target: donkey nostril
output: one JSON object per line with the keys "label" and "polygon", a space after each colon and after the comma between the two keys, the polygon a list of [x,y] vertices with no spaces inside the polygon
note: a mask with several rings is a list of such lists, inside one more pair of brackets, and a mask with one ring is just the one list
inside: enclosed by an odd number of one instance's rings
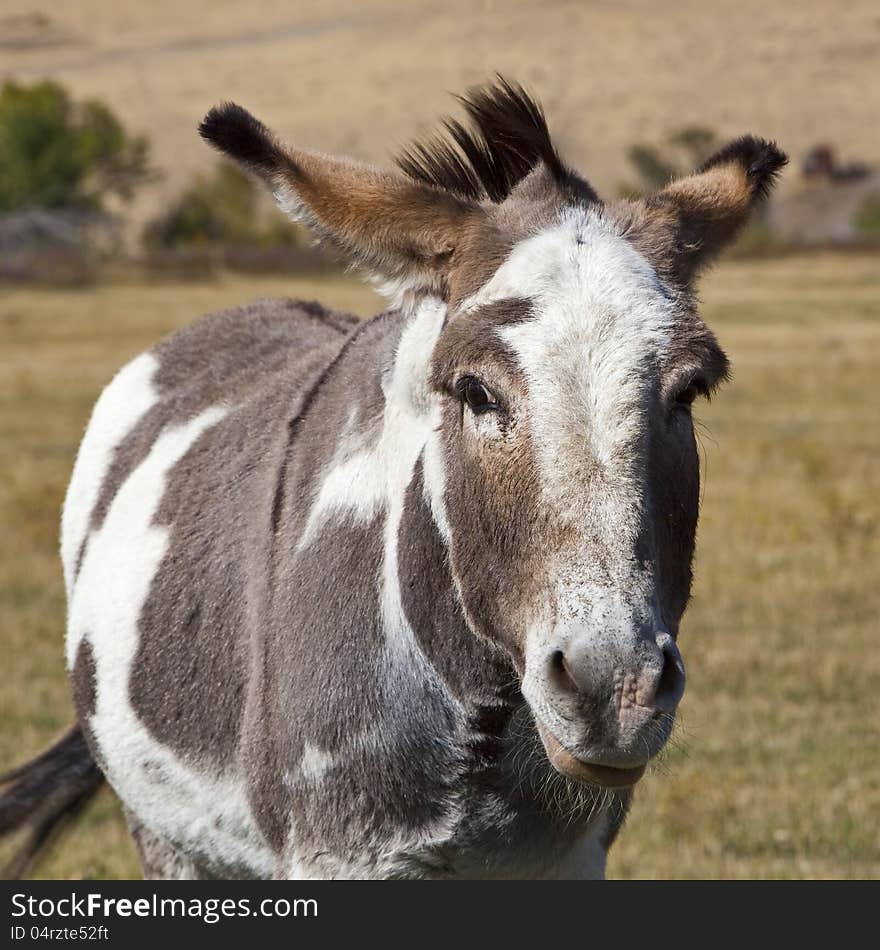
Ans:
{"label": "donkey nostril", "polygon": [[680,661],[678,651],[670,637],[662,646],[663,667],[655,689],[655,702],[659,705],[674,705],[681,697],[684,687],[684,675]]}
{"label": "donkey nostril", "polygon": [[555,680],[558,687],[566,691],[572,691],[577,692],[579,687],[566,662],[564,654],[561,650],[557,650],[550,656],[550,669],[551,675]]}

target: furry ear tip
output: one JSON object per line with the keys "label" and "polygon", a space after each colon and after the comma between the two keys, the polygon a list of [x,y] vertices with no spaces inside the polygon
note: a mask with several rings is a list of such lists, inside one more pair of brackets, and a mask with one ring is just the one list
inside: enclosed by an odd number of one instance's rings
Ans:
{"label": "furry ear tip", "polygon": [[777,146],[776,142],[752,136],[746,136],[743,140],[743,150],[748,153],[749,161],[746,170],[749,177],[758,180],[773,178],[788,162],[788,156]]}
{"label": "furry ear tip", "polygon": [[249,112],[235,102],[224,102],[210,109],[201,122],[198,128],[199,134],[208,142],[220,146],[224,143],[232,132],[239,132],[261,124]]}
{"label": "furry ear tip", "polygon": [[277,167],[277,148],[267,127],[237,103],[227,102],[211,109],[200,123],[198,130],[201,137],[219,151],[259,171],[270,171]]}
{"label": "furry ear tip", "polygon": [[754,197],[758,198],[766,196],[776,179],[780,171],[788,162],[788,156],[772,141],[753,135],[745,135],[734,140],[710,157],[701,167],[699,172],[704,172],[723,164],[735,163],[741,167],[752,186]]}

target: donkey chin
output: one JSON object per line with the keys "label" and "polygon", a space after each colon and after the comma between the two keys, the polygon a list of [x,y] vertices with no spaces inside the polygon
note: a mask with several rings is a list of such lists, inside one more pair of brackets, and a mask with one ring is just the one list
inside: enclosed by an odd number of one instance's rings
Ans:
{"label": "donkey chin", "polygon": [[663,749],[673,730],[676,710],[685,688],[684,664],[678,648],[670,633],[663,631],[634,640],[600,659],[590,638],[584,636],[560,649],[542,650],[527,663],[521,690],[532,711],[538,734],[551,764],[560,773],[576,782],[606,788],[624,788],[634,785],[644,773],[649,761]]}

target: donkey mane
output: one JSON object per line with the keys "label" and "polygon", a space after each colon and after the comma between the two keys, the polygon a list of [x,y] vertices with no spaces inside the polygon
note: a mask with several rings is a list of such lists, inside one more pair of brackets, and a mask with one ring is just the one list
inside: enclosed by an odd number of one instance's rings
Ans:
{"label": "donkey mane", "polygon": [[441,133],[408,146],[396,159],[396,164],[411,178],[449,192],[467,200],[502,202],[528,173],[542,163],[559,187],[579,192],[591,201],[598,200],[587,183],[564,165],[552,141],[542,107],[522,87],[497,74],[495,84],[470,89],[465,95],[456,97],[463,106],[472,124],[470,128],[448,116],[442,123],[449,137]]}

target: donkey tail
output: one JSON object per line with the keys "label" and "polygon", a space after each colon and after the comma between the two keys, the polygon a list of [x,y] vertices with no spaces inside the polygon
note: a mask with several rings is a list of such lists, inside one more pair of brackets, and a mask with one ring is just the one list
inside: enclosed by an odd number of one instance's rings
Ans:
{"label": "donkey tail", "polygon": [[17,847],[8,863],[0,871],[0,876],[6,879],[21,877],[31,866],[49,843],[88,803],[104,782],[104,778],[90,752],[79,724],[74,724],[49,748],[28,762],[0,776],[0,839],[25,828],[29,831],[23,843]]}

